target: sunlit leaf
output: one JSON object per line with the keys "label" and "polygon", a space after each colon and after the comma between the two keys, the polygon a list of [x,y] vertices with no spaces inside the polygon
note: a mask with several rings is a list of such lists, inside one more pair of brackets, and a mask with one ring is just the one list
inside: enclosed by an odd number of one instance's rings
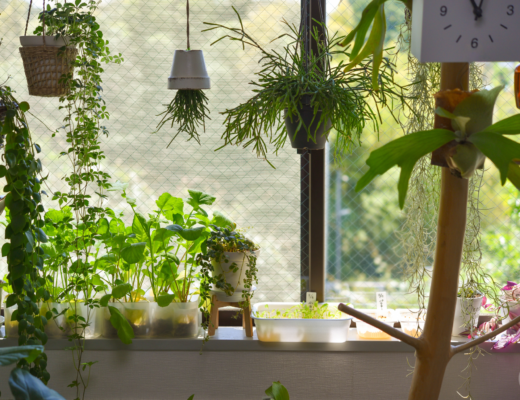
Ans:
{"label": "sunlit leaf", "polygon": [[503,135],[511,135],[520,134],[520,114],[517,114],[497,122],[485,129],[485,131],[488,131]]}
{"label": "sunlit leaf", "polygon": [[479,133],[473,134],[469,139],[481,152],[493,162],[500,172],[501,182],[504,186],[508,176],[510,163],[516,159],[520,159],[520,144],[508,138],[493,132],[484,131]]}
{"label": "sunlit leaf", "polygon": [[210,195],[200,191],[188,190],[190,196],[187,201],[187,203],[191,205],[194,209],[198,209],[201,205],[212,205],[216,199],[216,198]]}
{"label": "sunlit leaf", "polygon": [[466,132],[470,135],[484,130],[492,125],[494,106],[497,98],[504,86],[500,86],[489,90],[482,90],[474,93],[460,102],[456,107],[453,113],[457,116],[469,117],[470,119],[466,126]]}
{"label": "sunlit leaf", "polygon": [[356,186],[356,191],[360,191],[365,187],[378,175],[383,174],[391,168],[396,165],[402,168],[398,185],[399,195],[399,203],[402,210],[404,203],[408,187],[408,183],[414,166],[419,159],[444,145],[455,138],[454,132],[442,129],[434,129],[436,130],[418,132],[399,138],[372,152],[366,162],[370,168],[365,175],[361,177]]}
{"label": "sunlit leaf", "polygon": [[145,242],[141,242],[137,243],[133,243],[126,247],[121,250],[121,256],[127,263],[132,264],[138,263],[143,261],[145,257],[144,252],[145,252],[146,244]]}
{"label": "sunlit leaf", "polygon": [[117,331],[118,336],[124,344],[131,344],[134,337],[135,336],[132,327],[120,311],[116,308],[112,306],[108,306],[109,311],[111,316],[110,321],[112,325]]}

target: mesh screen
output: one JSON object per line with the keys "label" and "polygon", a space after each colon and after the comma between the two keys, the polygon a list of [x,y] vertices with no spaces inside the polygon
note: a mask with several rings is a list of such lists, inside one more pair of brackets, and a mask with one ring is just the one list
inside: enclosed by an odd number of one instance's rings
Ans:
{"label": "mesh screen", "polygon": [[[122,53],[126,61],[121,65],[107,65],[104,77],[104,95],[111,118],[106,124],[111,135],[101,141],[107,157],[103,166],[116,180],[130,183],[129,194],[138,199],[139,211],[145,213],[153,208],[155,199],[164,191],[183,198],[188,188],[202,190],[218,197],[214,207],[234,219],[262,248],[257,301],[298,301],[308,273],[306,249],[300,247],[300,237],[307,234],[307,216],[300,202],[300,180],[305,180],[307,160],[288,147],[273,160],[276,170],[247,150],[234,148],[214,151],[219,145],[223,119],[219,112],[236,105],[251,95],[249,84],[258,68],[258,53],[252,49],[243,50],[238,43],[223,41],[210,47],[210,43],[220,36],[218,32],[200,33],[205,21],[237,26],[231,4],[240,12],[247,30],[264,45],[284,32],[281,18],[293,23],[299,23],[300,1],[242,0],[191,0],[191,42],[194,49],[203,49],[213,88],[208,91],[212,120],[207,123],[201,146],[179,138],[167,149],[173,130],[163,129],[161,133],[152,135],[165,103],[169,103],[175,92],[165,89],[174,50],[185,48],[185,2],[153,0],[104,0],[97,16],[113,53]],[[383,122],[379,137],[368,129],[363,136],[363,146],[338,164],[329,157],[327,181],[327,299],[353,302],[358,307],[375,307],[375,291],[387,290],[391,307],[413,307],[415,297],[407,294],[407,286],[399,266],[401,248],[396,233],[404,220],[397,204],[397,169],[375,180],[361,193],[354,193],[355,183],[366,170],[365,161],[370,151],[403,133],[399,125],[383,112]],[[51,139],[51,131],[59,127],[63,116],[58,109],[58,100],[28,97],[17,37],[23,34],[28,2],[19,0],[0,0],[0,35],[4,40],[0,50],[0,76],[12,76],[9,82],[20,100],[28,100],[32,106],[30,122],[35,139],[43,147],[43,161],[50,190],[63,190],[61,179],[69,168],[68,162],[58,154],[66,148],[63,132]],[[500,187],[497,172],[488,161],[481,198],[483,267],[498,280],[515,279],[516,263],[520,256],[520,229],[517,216],[520,205],[517,194],[509,185]],[[496,63],[483,66],[488,86],[507,85],[498,102],[497,113],[500,118],[514,113],[512,64]],[[331,0],[327,2],[328,28],[344,33],[356,25],[366,0]],[[395,44],[405,9],[397,2],[388,2],[386,8],[388,23],[387,45]],[[401,84],[407,80],[405,56],[396,60]],[[116,195],[111,197],[107,205],[125,210],[126,204]],[[32,12],[29,33],[36,27],[36,13],[42,9],[38,1]],[[46,208],[58,206],[47,198]],[[308,190],[303,190],[303,201],[308,197]],[[5,263],[0,272],[5,273]]]}
{"label": "mesh screen", "polygon": [[[400,172],[396,167],[383,176],[377,178],[359,194],[353,191],[357,181],[367,170],[366,159],[371,151],[393,139],[403,135],[403,130],[387,114],[383,114],[384,121],[378,138],[368,129],[363,133],[363,146],[355,150],[352,155],[338,164],[330,164],[328,181],[328,226],[327,279],[326,296],[328,300],[352,302],[358,308],[375,308],[375,292],[387,291],[389,307],[398,308],[417,307],[416,295],[408,294],[408,284],[399,265],[404,251],[396,234],[405,220],[398,206],[397,183]],[[486,163],[483,186],[480,194],[482,267],[499,283],[518,278],[518,261],[520,254],[520,231],[518,221],[518,214],[520,203],[516,189],[508,182],[504,188],[500,185],[498,172],[488,159]],[[505,85],[495,108],[495,121],[516,113],[513,85],[513,63],[485,63],[483,67],[486,88]],[[336,8],[328,7],[329,26],[347,31],[357,24],[361,12],[367,3],[362,0],[341,1]],[[404,18],[404,6],[395,2],[387,2],[385,8],[388,26],[386,46],[391,47],[395,46]],[[398,79],[402,84],[412,78],[407,75],[406,56],[402,54],[395,59],[398,73]],[[402,115],[402,122],[406,122]]]}
{"label": "mesh screen", "polygon": [[[166,149],[175,130],[164,128],[157,134],[151,134],[160,120],[157,116],[176,93],[166,89],[174,50],[186,48],[185,1],[129,0],[125,1],[103,1],[96,16],[113,53],[121,53],[126,61],[121,65],[109,65],[105,68],[103,92],[111,118],[106,124],[110,134],[101,140],[106,156],[103,167],[116,180],[129,183],[129,195],[136,198],[140,213],[152,211],[159,194],[166,192],[178,197],[187,197],[187,189],[201,190],[218,197],[212,209],[223,212],[246,230],[246,234],[261,245],[261,256],[258,262],[259,280],[256,301],[298,301],[300,297],[300,156],[289,147],[277,157],[273,157],[274,169],[247,150],[236,148],[213,151],[220,145],[223,117],[218,113],[237,105],[252,95],[249,84],[258,68],[258,53],[250,48],[243,51],[239,43],[226,41],[210,46],[223,32],[201,33],[204,21],[239,26],[231,5],[241,14],[246,29],[263,44],[283,33],[282,18],[297,24],[300,14],[299,3],[292,1],[190,1],[191,49],[203,49],[212,88],[207,91],[211,113],[200,146],[194,141],[186,142],[180,136]],[[69,167],[68,160],[58,155],[66,148],[63,130],[53,139],[50,131],[60,127],[63,115],[58,109],[58,98],[48,99],[28,96],[22,61],[20,57],[18,36],[22,36],[29,2],[17,0],[0,0],[0,37],[5,38],[0,50],[0,77],[12,76],[8,84],[17,92],[17,97],[30,103],[32,113],[42,121],[30,116],[29,121],[36,142],[42,146],[45,172],[49,174],[48,186],[52,190],[66,189],[61,179]],[[118,195],[112,194],[107,205],[117,209],[125,209],[129,218],[131,211]],[[34,4],[28,33],[36,27],[36,16],[43,6],[39,1]],[[50,198],[45,201],[46,208],[59,207]],[[7,269],[3,264],[2,276]]]}

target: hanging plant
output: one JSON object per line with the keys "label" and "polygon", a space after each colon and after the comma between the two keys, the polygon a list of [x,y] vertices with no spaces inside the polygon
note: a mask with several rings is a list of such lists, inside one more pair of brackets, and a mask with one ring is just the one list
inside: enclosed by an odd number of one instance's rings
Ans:
{"label": "hanging plant", "polygon": [[[57,254],[49,254],[45,261],[45,267],[42,272],[54,303],[60,303],[60,308],[50,304],[44,305],[52,310],[55,325],[66,329],[72,345],[67,349],[72,352],[75,377],[70,386],[76,389],[76,398],[84,398],[89,382],[90,369],[95,362],[85,362],[83,358],[86,336],[94,324],[94,317],[100,301],[92,295],[101,290],[100,282],[94,279],[95,266],[92,261],[95,254],[96,241],[102,230],[100,222],[111,210],[102,207],[106,196],[106,190],[110,188],[110,176],[100,168],[105,156],[100,145],[100,135],[109,133],[101,122],[110,117],[102,94],[102,83],[103,64],[112,62],[118,64],[123,61],[121,55],[112,55],[100,26],[95,17],[100,2],[93,0],[61,3],[57,2],[54,9],[47,7],[40,15],[41,25],[34,32],[38,35],[47,32],[58,38],[67,38],[68,43],[77,49],[77,56],[74,61],[77,78],[69,74],[61,79],[69,89],[68,94],[60,97],[60,109],[65,114],[62,128],[68,147],[61,155],[70,159],[70,172],[62,178],[68,190],[53,192],[53,200],[57,200],[61,211],[67,216],[58,221],[56,213],[46,213],[46,229],[52,227],[62,233]],[[58,279],[53,279],[53,267],[58,269]],[[64,324],[60,323],[60,319],[65,320]]]}
{"label": "hanging plant", "polygon": [[171,122],[172,129],[175,124],[180,124],[177,132],[169,143],[167,149],[182,131],[188,135],[188,141],[194,138],[200,145],[200,136],[198,130],[201,126],[205,132],[205,120],[209,119],[208,99],[203,90],[210,89],[210,79],[207,73],[203,54],[202,50],[191,50],[190,43],[189,8],[189,0],[187,0],[186,6],[187,22],[187,50],[175,50],[170,76],[168,79],[168,89],[174,90],[178,90],[174,98],[170,104],[166,105],[166,110],[157,116],[163,116],[154,133],[157,133],[166,123]]}
{"label": "hanging plant", "polygon": [[[381,88],[379,92],[373,90],[371,72],[373,68],[371,60],[364,61],[357,67],[345,73],[345,60],[350,55],[338,46],[345,38],[336,35],[330,36],[325,25],[320,25],[321,34],[317,27],[311,33],[317,45],[317,51],[304,51],[305,32],[284,21],[290,32],[277,37],[274,41],[287,37],[291,40],[280,51],[264,48],[245,31],[239,14],[233,7],[241,27],[234,28],[212,23],[204,23],[212,27],[205,30],[223,29],[230,32],[216,41],[212,45],[224,39],[242,42],[243,49],[247,45],[257,49],[261,55],[261,71],[257,73],[258,80],[252,82],[255,95],[246,102],[224,112],[226,129],[222,135],[224,143],[219,149],[231,145],[252,146],[258,157],[267,159],[267,144],[273,144],[276,155],[285,144],[288,136],[294,148],[317,149],[324,148],[329,133],[333,128],[336,132],[335,155],[351,151],[353,147],[360,144],[361,133],[368,122],[378,131],[380,120],[379,109],[396,100],[406,105],[403,88],[393,81],[393,66],[386,60],[378,78]],[[331,63],[333,58],[339,60],[338,64]],[[391,114],[394,107],[389,107]]]}
{"label": "hanging plant", "polygon": [[[32,345],[45,345],[47,337],[44,331],[47,321],[53,314],[40,315],[38,303],[47,299],[50,295],[45,288],[45,283],[38,274],[42,267],[44,251],[40,245],[48,240],[41,228],[43,224],[42,213],[44,209],[41,203],[41,184],[46,178],[38,178],[43,165],[36,155],[42,150],[32,140],[25,114],[29,109],[29,104],[25,102],[20,103],[13,97],[11,89],[6,86],[0,86],[0,102],[5,111],[0,114],[0,136],[5,142],[5,165],[0,165],[0,178],[5,178],[7,183],[3,191],[7,193],[5,201],[8,212],[5,238],[9,241],[2,246],[2,256],[7,257],[8,271],[7,278],[11,293],[6,300],[6,307],[18,307],[12,315],[12,321],[17,323],[18,331],[18,342],[19,346]],[[24,358],[20,359],[17,366],[29,372],[46,383],[51,378],[46,369],[47,357],[42,351],[29,361]]]}
{"label": "hanging plant", "polygon": [[[41,18],[44,13],[40,14],[41,26],[37,31],[37,36],[27,36],[27,30],[31,12],[32,2],[31,0],[29,7],[24,36],[19,37],[22,46],[19,50],[22,58],[28,86],[29,94],[42,97],[58,97],[63,96],[69,93],[69,88],[66,77],[73,75],[74,61],[78,53],[76,47],[70,43],[70,37],[63,35],[52,36],[53,32],[46,31],[46,18]],[[45,10],[45,0],[43,0],[43,10]]]}

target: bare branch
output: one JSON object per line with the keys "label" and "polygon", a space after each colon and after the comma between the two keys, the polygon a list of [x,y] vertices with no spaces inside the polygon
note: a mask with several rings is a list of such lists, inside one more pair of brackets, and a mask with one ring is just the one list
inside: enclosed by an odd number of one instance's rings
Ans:
{"label": "bare branch", "polygon": [[361,312],[342,303],[337,306],[339,310],[373,326],[393,337],[417,349],[419,348],[420,344],[420,340],[408,335],[403,332],[396,329],[381,321],[367,315]]}
{"label": "bare branch", "polygon": [[487,340],[492,338],[506,330],[516,324],[520,322],[520,315],[508,323],[493,331],[485,335],[464,344],[457,346],[451,346],[450,357],[458,353],[468,349],[486,341]]}

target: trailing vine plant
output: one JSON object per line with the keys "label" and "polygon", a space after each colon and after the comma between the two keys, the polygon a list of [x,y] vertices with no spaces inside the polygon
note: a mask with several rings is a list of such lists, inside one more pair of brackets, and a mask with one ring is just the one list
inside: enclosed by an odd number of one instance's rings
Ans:
{"label": "trailing vine plant", "polygon": [[[53,193],[53,200],[57,200],[62,209],[69,207],[72,214],[72,220],[57,221],[57,230],[62,222],[67,230],[73,229],[74,233],[61,243],[68,255],[61,263],[62,280],[54,283],[64,289],[57,292],[53,301],[68,303],[70,310],[63,310],[68,322],[74,329],[69,338],[73,344],[69,349],[72,354],[76,377],[69,387],[76,388],[76,399],[85,398],[85,393],[89,383],[90,369],[94,362],[84,362],[83,358],[85,337],[85,333],[92,322],[93,310],[99,306],[99,301],[93,298],[92,293],[97,290],[97,282],[93,280],[94,268],[90,258],[94,248],[99,227],[97,222],[105,216],[106,212],[102,202],[106,199],[105,191],[111,187],[109,174],[101,170],[100,165],[105,156],[100,147],[100,134],[109,135],[106,127],[101,125],[101,121],[109,118],[105,103],[101,96],[102,88],[102,63],[119,63],[123,61],[121,55],[111,55],[109,48],[94,14],[98,8],[99,2],[92,0],[83,1],[77,0],[72,3],[56,3],[54,8],[49,7],[39,15],[40,22],[45,18],[46,34],[56,36],[68,37],[68,45],[76,46],[78,53],[74,66],[77,79],[70,75],[61,77],[70,87],[70,93],[60,98],[60,109],[65,112],[63,127],[69,148],[60,154],[69,158],[72,171],[63,178],[68,187],[67,191]],[[80,312],[80,302],[86,305],[86,316]],[[38,35],[43,34],[41,25],[34,32]],[[54,317],[59,316],[60,312],[53,308]],[[54,260],[50,256],[47,261],[50,265]]]}
{"label": "trailing vine plant", "polygon": [[[249,306],[254,294],[252,290],[253,285],[258,282],[258,269],[256,265],[257,262],[259,246],[235,229],[237,225],[228,220],[221,214],[217,214],[216,221],[220,222],[222,226],[211,225],[212,231],[206,242],[207,252],[199,255],[199,262],[205,271],[211,271],[215,275],[213,279],[216,287],[225,292],[227,296],[232,296],[240,285],[243,284],[242,295],[242,299],[239,303],[242,309]],[[243,258],[241,263],[232,262],[229,266],[229,270],[225,272],[223,268],[216,268],[219,264],[230,262],[226,253],[243,253]],[[241,277],[244,271],[245,278],[234,287],[226,278],[226,272],[231,272]],[[223,271],[219,274],[217,271]]]}
{"label": "trailing vine plant", "polygon": [[[12,291],[6,301],[6,307],[18,306],[12,314],[12,320],[18,321],[18,346],[46,345],[47,337],[44,331],[48,320],[53,314],[40,315],[39,303],[48,299],[49,294],[45,287],[45,280],[38,274],[43,265],[43,251],[40,245],[48,240],[42,228],[43,224],[42,214],[44,210],[41,200],[41,184],[46,178],[37,178],[43,167],[37,155],[41,150],[40,146],[33,143],[25,114],[29,109],[29,104],[25,102],[19,103],[13,96],[11,89],[7,86],[0,86],[0,141],[5,142],[5,165],[0,165],[0,177],[5,178],[7,183],[4,187],[6,208],[9,213],[4,237],[9,241],[2,246],[2,256],[7,257],[8,271],[7,279]],[[17,367],[28,371],[46,384],[51,377],[47,370],[47,355],[42,351],[28,361],[24,357],[18,361]]]}

